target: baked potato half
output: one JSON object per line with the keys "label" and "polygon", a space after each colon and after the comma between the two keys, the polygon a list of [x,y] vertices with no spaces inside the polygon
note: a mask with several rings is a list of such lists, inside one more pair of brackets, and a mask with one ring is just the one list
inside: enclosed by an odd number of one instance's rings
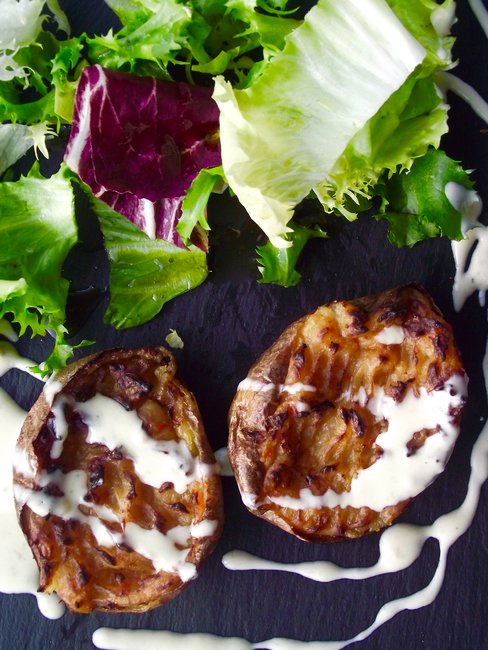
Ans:
{"label": "baked potato half", "polygon": [[337,301],[321,307],[289,326],[252,367],[246,379],[240,383],[229,413],[229,457],[245,504],[250,511],[304,540],[318,542],[357,537],[390,525],[412,499],[426,487],[445,466],[459,431],[461,413],[465,402],[467,381],[450,327],[424,289],[411,285],[351,301]]}
{"label": "baked potato half", "polygon": [[94,611],[143,612],[175,597],[196,574],[201,562],[214,548],[222,529],[223,511],[220,479],[213,454],[206,437],[197,405],[192,394],[176,377],[176,365],[172,353],[161,347],[132,350],[116,349],[95,354],[70,365],[49,382],[27,416],[18,441],[14,475],[14,492],[20,523],[40,569],[40,590],[55,592],[71,611],[83,613]]}

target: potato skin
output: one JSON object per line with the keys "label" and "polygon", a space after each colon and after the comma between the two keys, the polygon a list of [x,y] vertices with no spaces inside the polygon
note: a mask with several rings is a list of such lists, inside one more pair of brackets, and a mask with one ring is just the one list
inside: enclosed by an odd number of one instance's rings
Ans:
{"label": "potato skin", "polygon": [[[412,499],[394,503],[377,512],[367,507],[342,507],[293,510],[271,502],[269,497],[298,496],[301,489],[308,488],[315,495],[323,494],[330,488],[339,494],[350,489],[351,481],[361,470],[373,464],[383,451],[374,442],[385,426],[349,397],[363,390],[369,399],[378,387],[397,402],[402,401],[405,391],[410,387],[417,396],[421,387],[429,392],[441,387],[453,375],[465,376],[451,329],[426,291],[414,284],[351,301],[337,301],[321,307],[290,325],[250,369],[247,380],[267,385],[266,390],[246,389],[246,383],[239,386],[229,412],[229,456],[244,503],[250,511],[305,541],[322,542],[358,537],[391,525]],[[386,327],[403,327],[404,341],[397,345],[383,345],[374,337]],[[303,392],[294,397],[280,393],[279,385],[302,384],[316,386],[317,393]],[[414,453],[435,430],[424,430],[416,434],[408,446]],[[459,425],[463,405],[451,414],[453,424]],[[307,412],[301,412],[298,402],[307,406]]]}
{"label": "potato skin", "polygon": [[[146,529],[169,530],[175,526],[195,524],[204,520],[216,521],[214,531],[206,537],[191,537],[186,561],[198,567],[214,549],[223,528],[223,501],[218,471],[212,471],[200,481],[194,480],[183,494],[176,493],[171,483],[158,489],[144,483],[144,478],[136,474],[133,461],[118,449],[111,451],[103,445],[87,443],[83,427],[76,423],[76,406],[71,412],[64,407],[69,429],[60,458],[50,457],[54,440],[52,407],[43,391],[27,416],[17,444],[35,471],[32,476],[15,467],[13,482],[22,489],[16,494],[25,494],[25,489],[42,490],[37,482],[42,474],[61,470],[65,473],[81,469],[87,472],[87,496],[95,505],[109,507],[123,525],[130,521]],[[143,612],[165,603],[179,594],[186,585],[177,573],[156,570],[151,560],[122,544],[107,548],[99,545],[89,525],[77,519],[65,519],[55,514],[40,516],[22,501],[17,501],[19,520],[40,570],[40,589],[49,593],[55,591],[71,611],[82,613],[94,611]],[[194,457],[215,468],[215,459],[205,434],[198,408],[193,396],[175,376],[176,364],[172,354],[162,347],[131,350],[115,349],[94,354],[77,361],[58,373],[56,380],[62,387],[54,399],[67,398],[82,403],[97,393],[114,398],[128,410],[136,409],[149,437],[159,439],[183,441]]]}

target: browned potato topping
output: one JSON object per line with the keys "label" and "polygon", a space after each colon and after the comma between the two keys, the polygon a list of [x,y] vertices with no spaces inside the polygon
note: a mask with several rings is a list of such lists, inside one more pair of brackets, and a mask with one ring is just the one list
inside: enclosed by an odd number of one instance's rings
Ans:
{"label": "browned potato topping", "polygon": [[[390,525],[417,493],[407,482],[418,483],[421,492],[445,466],[458,432],[461,413],[464,404],[466,380],[450,327],[425,291],[415,286],[408,286],[352,301],[338,301],[321,307],[291,325],[259,359],[239,387],[229,413],[229,455],[243,499],[250,511],[307,541],[328,541],[346,537],[354,538]],[[421,477],[428,462],[434,465],[433,475],[422,485],[422,479],[412,479],[416,471]],[[412,429],[402,444],[401,437],[410,420]]]}
{"label": "browned potato topping", "polygon": [[113,350],[95,354],[69,366],[56,377],[60,388],[52,401],[48,390],[44,391],[27,416],[17,446],[24,460],[15,469],[15,494],[20,522],[40,570],[40,590],[54,592],[74,612],[109,611],[141,612],[155,607],[177,596],[204,559],[213,549],[221,533],[223,517],[221,487],[213,453],[206,438],[197,405],[192,394],[175,376],[176,364],[170,352],[161,347],[133,350]]}

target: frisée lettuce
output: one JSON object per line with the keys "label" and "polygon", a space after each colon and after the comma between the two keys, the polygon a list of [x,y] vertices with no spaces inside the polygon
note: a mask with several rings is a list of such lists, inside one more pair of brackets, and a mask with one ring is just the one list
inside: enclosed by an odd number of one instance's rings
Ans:
{"label": "fris\u00e9e lettuce", "polygon": [[71,173],[63,166],[58,172],[49,178],[42,177],[34,167],[30,175],[15,182],[0,182],[0,227],[2,234],[2,245],[0,249],[0,318],[7,315],[19,326],[21,335],[28,331],[34,336],[52,333],[54,340],[54,347],[44,366],[48,369],[62,368],[73,352],[73,347],[65,341],[66,330],[65,326],[68,283],[61,274],[63,264],[68,253],[77,241],[77,229],[74,217],[74,199],[70,179]]}
{"label": "fris\u00e9e lettuce", "polygon": [[88,39],[89,58],[107,68],[129,70],[133,72],[167,78],[172,77],[172,68],[183,67],[190,81],[194,72],[208,75],[223,74],[232,76],[235,81],[242,82],[247,78],[250,70],[283,48],[285,36],[301,23],[286,13],[287,0],[157,0],[105,0],[123,24],[121,31]]}
{"label": "fris\u00e9e lettuce", "polygon": [[[236,89],[220,76],[216,80],[214,97],[221,111],[220,124],[223,169],[230,186],[250,215],[277,247],[287,247],[286,233],[296,205],[311,192],[315,193],[327,210],[343,209],[346,196],[373,195],[372,188],[385,170],[391,173],[411,165],[415,157],[425,154],[430,145],[438,146],[440,136],[446,129],[446,111],[429,75],[437,67],[450,65],[448,42],[433,36],[436,30],[424,26],[425,19],[440,5],[426,0],[395,0],[388,4],[383,0],[320,0],[307,15],[303,23],[288,36],[284,49],[269,61],[256,81],[246,89]],[[407,28],[395,12],[408,18]]]}

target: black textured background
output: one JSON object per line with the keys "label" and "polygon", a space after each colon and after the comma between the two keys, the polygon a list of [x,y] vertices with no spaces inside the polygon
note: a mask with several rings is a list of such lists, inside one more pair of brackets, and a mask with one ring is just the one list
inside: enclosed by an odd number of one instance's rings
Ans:
{"label": "black textured background", "polygon": [[[210,259],[212,271],[206,284],[169,304],[154,321],[138,329],[118,332],[101,324],[104,302],[95,309],[78,334],[97,341],[95,348],[160,344],[171,328],[176,328],[186,345],[176,353],[181,375],[197,397],[213,449],[226,445],[226,414],[237,385],[255,359],[291,321],[329,300],[355,297],[413,281],[423,284],[452,322],[470,379],[470,399],[460,438],[446,471],[415,502],[401,520],[425,524],[458,506],[464,498],[469,474],[469,454],[487,413],[481,366],[486,334],[486,316],[473,296],[459,316],[452,309],[451,292],[454,267],[448,241],[427,242],[410,250],[396,250],[386,242],[385,226],[366,216],[351,224],[334,219],[329,226],[331,239],[311,242],[300,267],[304,278],[298,287],[290,289],[257,284],[251,260],[256,234],[236,204],[219,196],[212,204],[211,220],[215,247]],[[406,571],[361,582],[337,582],[324,586],[293,575],[258,572],[228,572],[221,564],[222,554],[237,547],[280,561],[293,562],[325,558],[346,566],[373,564],[377,558],[378,536],[326,546],[305,544],[249,514],[241,502],[233,479],[224,478],[226,522],[222,541],[197,578],[177,600],[144,615],[66,615],[57,622],[43,619],[32,596],[0,596],[0,646],[1,650],[91,649],[91,633],[99,626],[166,629],[181,632],[207,632],[228,636],[240,636],[256,641],[276,636],[310,640],[346,639],[370,625],[383,602],[425,586],[433,575],[438,555],[437,543],[430,541],[418,561]],[[358,646],[362,649],[458,649],[481,650],[488,647],[488,528],[486,520],[487,494],[485,489],[472,527],[450,550],[445,583],[433,606],[399,615]],[[480,194],[488,199],[486,184],[488,166],[486,126],[460,101],[451,96],[451,132],[443,143],[449,154],[473,170]],[[459,2],[456,55],[462,59],[456,73],[488,95],[488,43],[465,2]],[[66,267],[76,290],[87,289],[91,281],[103,290],[107,270],[93,218],[86,214],[80,227],[84,242]],[[112,23],[111,11],[99,0],[66,0],[61,4],[67,9],[75,34],[85,29],[95,34]],[[40,387],[15,370],[0,382],[26,408],[30,407]],[[43,355],[42,345],[23,340],[21,351],[39,360]],[[92,269],[91,278],[79,280],[79,268]],[[92,303],[90,291],[82,310],[86,316]],[[224,226],[231,217],[234,230]],[[72,318],[80,321],[79,309]]]}

